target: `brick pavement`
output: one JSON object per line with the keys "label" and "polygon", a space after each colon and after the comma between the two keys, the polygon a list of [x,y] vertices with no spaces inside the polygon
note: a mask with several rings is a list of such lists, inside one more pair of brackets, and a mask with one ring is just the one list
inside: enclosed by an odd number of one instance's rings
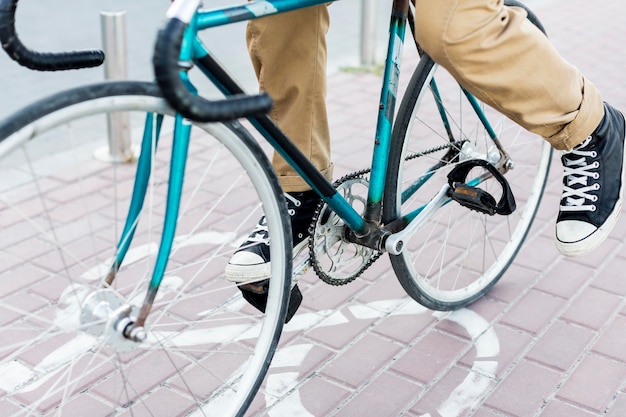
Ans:
{"label": "brick pavement", "polygon": [[[560,192],[560,162],[555,159],[547,192],[527,242],[508,272],[489,294],[469,308],[448,314],[429,312],[404,295],[384,256],[359,280],[342,287],[330,287],[308,275],[301,281],[305,300],[293,322],[287,325],[264,389],[257,397],[251,409],[267,416],[306,416],[513,417],[621,417],[626,416],[626,301],[626,282],[620,273],[626,265],[626,222],[620,222],[610,239],[592,255],[574,260],[559,256],[552,242],[553,224]],[[624,86],[622,42],[626,33],[621,17],[626,10],[626,2],[603,2],[591,4],[583,0],[555,0],[534,5],[556,46],[601,88],[607,101],[626,109],[626,97],[620,87]],[[340,72],[329,79],[329,103],[338,175],[366,166],[371,129],[367,96],[379,88],[375,75]],[[265,394],[283,393],[283,398],[267,411],[261,411],[265,406]]]}
{"label": "brick pavement", "polygon": [[[555,157],[545,198],[525,245],[511,267],[491,293],[465,310],[447,315],[423,310],[406,298],[384,258],[355,283],[334,289],[307,277],[304,285],[305,303],[298,316],[326,310],[335,317],[332,324],[288,338],[287,345],[302,344],[312,348],[299,370],[290,397],[266,414],[273,416],[296,415],[310,416],[511,417],[551,417],[626,416],[626,301],[626,281],[620,271],[626,264],[626,225],[622,220],[609,240],[590,256],[570,260],[559,255],[552,242],[555,215],[560,193],[561,162]],[[598,85],[606,101],[626,109],[623,41],[626,30],[619,17],[626,9],[624,2],[557,1],[533,2],[534,9],[544,23],[550,37],[562,54]],[[366,149],[371,108],[345,103],[362,103],[378,86],[373,75],[342,73],[330,78],[329,95],[335,159],[341,174],[363,167],[369,151],[353,144],[359,139]],[[474,340],[470,332],[478,326],[484,333]],[[269,376],[282,373],[283,369],[273,367]]]}

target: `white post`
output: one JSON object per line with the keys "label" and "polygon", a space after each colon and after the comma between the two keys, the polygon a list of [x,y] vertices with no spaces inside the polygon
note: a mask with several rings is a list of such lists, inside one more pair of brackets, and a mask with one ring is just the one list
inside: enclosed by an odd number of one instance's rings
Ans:
{"label": "white post", "polygon": [[[115,12],[101,12],[101,22],[103,49],[105,53],[104,71],[106,80],[122,80],[128,78],[126,42],[126,11],[117,11]],[[117,163],[135,161],[135,156],[131,146],[131,140],[129,114],[124,112],[107,115],[108,141],[108,147],[96,150],[95,157],[100,160]]]}
{"label": "white post", "polygon": [[361,39],[361,66],[370,67],[375,64],[376,38],[376,20],[377,0],[362,0]]}

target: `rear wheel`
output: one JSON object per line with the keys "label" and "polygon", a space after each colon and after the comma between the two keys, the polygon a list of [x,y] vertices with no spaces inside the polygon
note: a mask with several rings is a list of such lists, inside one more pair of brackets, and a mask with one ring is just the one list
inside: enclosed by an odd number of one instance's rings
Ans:
{"label": "rear wheel", "polygon": [[[517,210],[508,216],[482,214],[468,209],[452,201],[444,205],[406,242],[400,255],[391,257],[391,262],[400,282],[409,295],[426,307],[437,310],[451,310],[460,308],[483,296],[498,280],[512,262],[527,234],[537,210],[547,179],[552,150],[548,143],[524,130],[494,110],[479,104],[512,160],[513,166],[505,176],[511,187],[517,202]],[[424,55],[414,73],[399,109],[395,127],[383,207],[385,223],[408,215],[431,200],[447,181],[447,175],[459,161],[471,159],[485,159],[495,164],[499,163],[500,155],[488,133],[460,87],[448,72],[434,63],[430,57]],[[482,182],[479,186],[499,198],[501,187],[493,177]],[[475,169],[468,178],[478,178],[485,172]]]}

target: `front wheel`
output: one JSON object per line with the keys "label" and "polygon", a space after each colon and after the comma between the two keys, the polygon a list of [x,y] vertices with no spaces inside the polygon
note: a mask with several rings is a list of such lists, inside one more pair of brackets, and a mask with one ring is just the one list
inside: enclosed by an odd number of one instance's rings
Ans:
{"label": "front wheel", "polygon": [[[0,243],[3,255],[0,276],[0,385],[2,414],[14,416],[140,415],[167,416],[243,415],[263,382],[282,329],[291,276],[291,237],[284,198],[266,155],[239,124],[195,124],[190,140],[181,205],[173,247],[162,282],[146,324],[146,340],[133,341],[124,336],[124,324],[136,316],[150,282],[162,232],[172,147],[173,114],[154,84],[121,81],[79,88],[49,97],[13,115],[0,124]],[[224,268],[231,254],[263,215],[266,219],[271,243],[272,277],[265,315],[248,305],[235,285],[224,278]],[[93,151],[107,143],[107,117],[120,115],[135,143],[143,138],[142,159],[147,164],[141,170],[136,163],[113,164],[92,159]],[[140,215],[127,223],[132,190],[145,180],[145,199],[131,198]],[[105,278],[130,243],[112,285],[105,285]],[[134,234],[124,234],[125,224],[134,229]]]}
{"label": "front wheel", "polygon": [[[512,160],[512,167],[505,176],[517,201],[517,210],[507,216],[491,216],[473,211],[453,201],[449,201],[437,210],[419,230],[406,242],[400,255],[391,257],[393,268],[402,286],[411,297],[428,308],[438,310],[453,310],[468,305],[482,296],[496,283],[512,262],[527,234],[537,210],[547,180],[552,150],[548,143],[524,130],[494,110],[478,103]],[[458,162],[470,159],[484,159],[496,164],[500,157],[488,131],[460,87],[448,72],[434,63],[430,57],[423,55],[414,73],[399,109],[393,136],[383,210],[385,223],[403,217],[409,220],[447,183],[447,175]],[[498,198],[500,186],[494,178],[482,180],[479,186]],[[468,178],[480,178],[484,172],[472,172]]]}

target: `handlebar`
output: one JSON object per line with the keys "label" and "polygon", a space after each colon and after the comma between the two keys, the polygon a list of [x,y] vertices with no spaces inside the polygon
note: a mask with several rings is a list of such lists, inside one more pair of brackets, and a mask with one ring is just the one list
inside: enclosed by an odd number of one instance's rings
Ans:
{"label": "handlebar", "polygon": [[95,67],[101,65],[104,61],[105,56],[103,51],[99,50],[88,50],[53,53],[44,53],[31,50],[24,46],[18,37],[15,28],[15,14],[18,0],[0,0],[0,41],[3,48],[10,57],[21,65],[34,70],[43,71],[56,71]]}
{"label": "handlebar", "polygon": [[179,1],[173,3],[167,15],[168,19],[158,35],[153,60],[156,80],[165,98],[173,108],[185,117],[192,120],[202,122],[213,122],[231,120],[244,117],[261,115],[269,112],[272,106],[272,101],[268,94],[253,95],[253,96],[241,94],[218,100],[208,100],[191,93],[181,79],[179,71],[187,69],[179,63],[179,56],[185,32],[190,21],[198,6],[199,1]]}

